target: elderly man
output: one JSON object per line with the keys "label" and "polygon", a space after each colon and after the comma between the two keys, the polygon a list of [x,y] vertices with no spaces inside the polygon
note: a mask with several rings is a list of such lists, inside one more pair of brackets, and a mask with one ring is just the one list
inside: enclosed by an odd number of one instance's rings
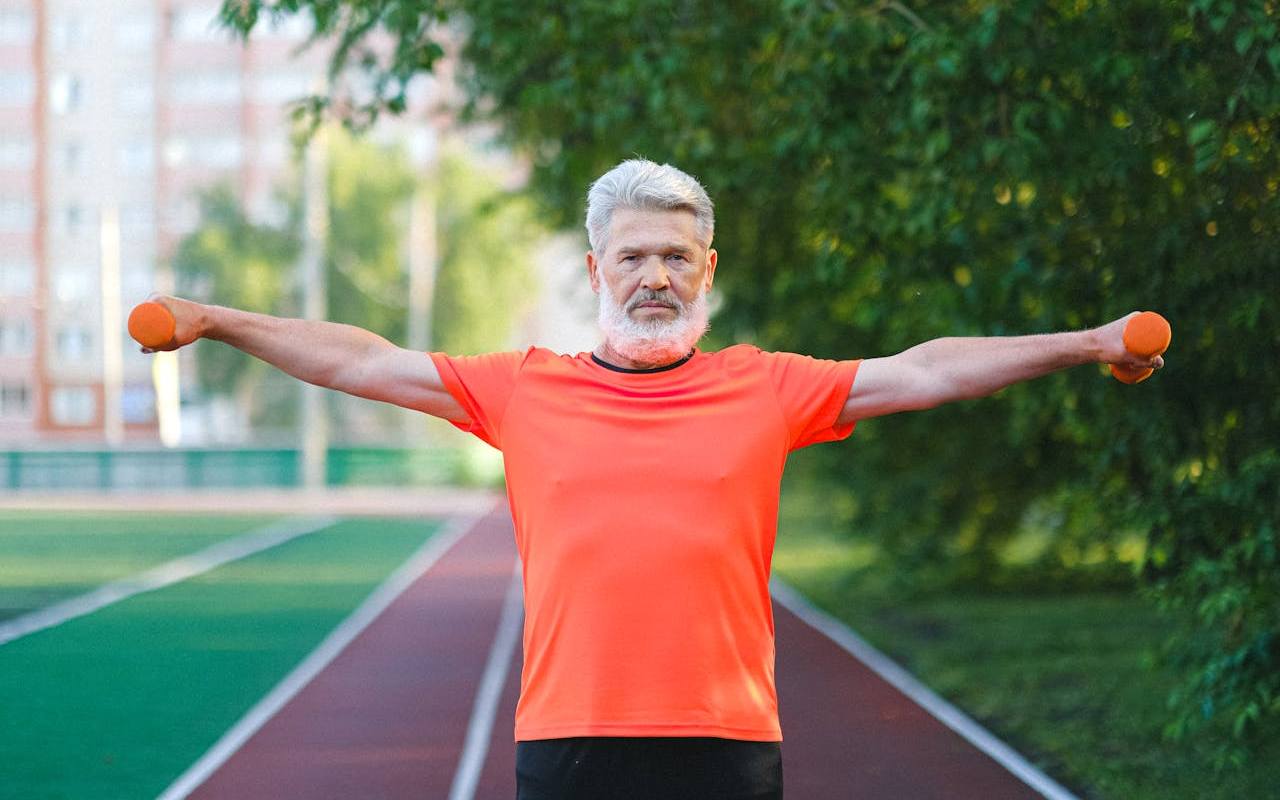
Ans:
{"label": "elderly man", "polygon": [[696,347],[708,327],[707,300],[717,268],[712,204],[699,182],[672,166],[632,159],[599,177],[588,192],[586,273],[598,298],[602,339],[593,352],[564,356],[539,347],[467,357],[406,351],[368,331],[333,323],[283,319],[163,297],[179,323],[169,350],[203,337],[224,341],[310,383],[436,415],[502,450],[525,590],[524,667],[516,721],[518,797],[524,800],[579,798],[781,798],[781,737],[775,688],[773,623],[768,585],[783,468],[790,450],[849,437],[857,420],[991,394],[1004,386],[1075,365],[1099,362],[1158,368],[1163,360],[1134,358],[1122,345],[1123,318],[1089,331],[1020,337],[935,339],[888,358],[833,361],[739,344],[713,353]]}

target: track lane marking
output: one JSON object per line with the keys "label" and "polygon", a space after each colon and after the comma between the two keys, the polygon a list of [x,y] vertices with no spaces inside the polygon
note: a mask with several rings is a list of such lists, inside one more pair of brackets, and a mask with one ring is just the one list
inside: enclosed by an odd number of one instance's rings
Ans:
{"label": "track lane marking", "polygon": [[209,750],[180,775],[159,795],[157,800],[182,800],[202,784],[252,737],[261,728],[326,667],[405,590],[440,559],[454,544],[470,531],[484,518],[485,514],[468,514],[453,518],[442,531],[432,536],[385,580],[300,663],[211,746]]}
{"label": "track lane marking", "polygon": [[779,577],[775,576],[770,581],[771,592],[775,600],[800,619],[823,634],[950,729],[998,763],[1048,800],[1080,800],[1075,795],[1041,771],[1020,754],[959,709],[935,693],[909,672],[854,632],[842,622],[811,604],[807,599]]}
{"label": "track lane marking", "polygon": [[199,575],[215,568],[333,525],[340,520],[337,516],[326,515],[289,518],[275,522],[248,534],[217,543],[197,552],[174,559],[132,576],[107,583],[95,589],[0,623],[0,646],[44,629],[51,628],[142,593],[166,587]]}
{"label": "track lane marking", "polygon": [[450,789],[449,800],[473,800],[488,751],[495,719],[512,658],[522,632],[523,612],[522,563],[517,556],[505,598],[498,627],[478,690],[468,728],[463,751]]}

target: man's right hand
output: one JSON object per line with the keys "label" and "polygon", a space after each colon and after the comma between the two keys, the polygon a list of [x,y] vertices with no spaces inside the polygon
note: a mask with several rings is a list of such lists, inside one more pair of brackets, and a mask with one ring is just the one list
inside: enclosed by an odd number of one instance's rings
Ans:
{"label": "man's right hand", "polygon": [[173,315],[175,322],[175,333],[169,343],[155,348],[141,347],[142,353],[152,353],[160,351],[172,351],[191,343],[204,335],[204,327],[206,323],[205,306],[199,303],[165,295],[153,294],[147,299],[166,308]]}

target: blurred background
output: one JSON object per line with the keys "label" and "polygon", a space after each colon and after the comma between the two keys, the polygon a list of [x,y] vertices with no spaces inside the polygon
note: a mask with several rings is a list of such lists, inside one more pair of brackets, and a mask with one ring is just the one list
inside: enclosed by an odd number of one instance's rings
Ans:
{"label": "blurred background", "polygon": [[[266,25],[246,42],[219,24],[217,2],[85,2],[0,3],[0,439],[9,451],[0,480],[9,489],[295,484],[307,480],[301,431],[317,432],[333,451],[326,470],[328,483],[493,480],[495,461],[446,425],[422,415],[325,392],[309,407],[303,385],[230,348],[204,342],[179,354],[144,356],[123,330],[128,311],[155,291],[284,316],[314,315],[369,328],[407,347],[469,353],[539,344],[571,352],[593,347],[594,296],[578,275],[586,239],[541,226],[520,190],[527,182],[528,162],[495,142],[492,127],[460,123],[455,36],[434,71],[407,85],[404,113],[384,117],[357,137],[335,124],[311,139],[289,103],[332,85],[368,92],[352,71],[329,74],[335,40],[307,41],[311,29],[301,17]],[[395,48],[385,34],[369,43],[379,50]]]}
{"label": "blurred background", "polygon": [[1136,309],[1160,310],[1174,325],[1166,369],[1142,385],[1120,386],[1101,368],[1080,368],[1007,389],[992,398],[865,422],[848,441],[795,453],[788,467],[775,569],[1085,797],[1267,797],[1280,761],[1280,382],[1273,364],[1280,349],[1280,10],[1274,0],[909,2],[562,2],[430,1],[0,2],[0,433],[7,447],[0,482],[11,493],[53,487],[501,482],[499,457],[437,421],[337,396],[318,395],[225,347],[203,342],[171,359],[141,357],[121,334],[120,315],[154,289],[281,315],[317,315],[370,328],[405,346],[462,354],[537,345],[572,353],[594,345],[594,300],[583,276],[581,214],[589,181],[632,154],[675,164],[703,180],[717,206],[718,306],[706,350],[742,341],[831,359],[888,355],[937,336],[1036,333],[1092,327]]}

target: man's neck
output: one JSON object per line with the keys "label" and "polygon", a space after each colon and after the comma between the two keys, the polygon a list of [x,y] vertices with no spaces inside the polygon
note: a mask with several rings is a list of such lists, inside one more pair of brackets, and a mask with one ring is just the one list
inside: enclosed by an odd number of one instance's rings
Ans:
{"label": "man's neck", "polygon": [[630,369],[654,369],[675,363],[686,357],[687,353],[678,356],[658,363],[648,363],[635,361],[624,356],[609,346],[606,341],[597,346],[593,352],[600,359],[614,366]]}

